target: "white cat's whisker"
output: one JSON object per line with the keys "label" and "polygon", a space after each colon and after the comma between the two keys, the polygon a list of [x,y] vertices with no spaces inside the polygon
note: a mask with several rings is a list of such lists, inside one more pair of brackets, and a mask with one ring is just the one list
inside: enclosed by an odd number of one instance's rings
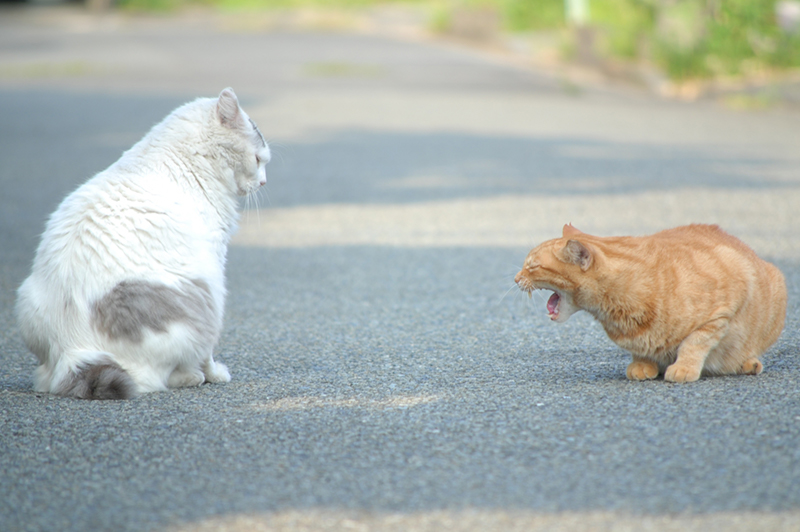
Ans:
{"label": "white cat's whisker", "polygon": [[259,215],[257,205],[257,203],[255,199],[254,192],[249,192],[244,198],[244,215],[246,220],[250,220],[252,216],[254,216],[253,212],[255,211],[256,220],[260,225]]}
{"label": "white cat's whisker", "polygon": [[256,221],[259,228],[261,224],[260,219],[260,208],[258,202],[258,196],[259,190],[257,190],[252,194],[250,196],[252,199],[254,205],[254,209],[256,214]]}
{"label": "white cat's whisker", "polygon": [[268,139],[267,142],[270,147],[272,155],[279,155],[281,162],[285,162],[284,161],[282,154],[280,150],[285,149],[290,149],[286,145],[279,143],[275,142],[271,139]]}
{"label": "white cat's whisker", "polygon": [[256,192],[257,195],[262,193],[263,192],[266,198],[266,203],[267,205],[271,205],[271,201],[270,199],[268,190],[266,185],[262,187]]}

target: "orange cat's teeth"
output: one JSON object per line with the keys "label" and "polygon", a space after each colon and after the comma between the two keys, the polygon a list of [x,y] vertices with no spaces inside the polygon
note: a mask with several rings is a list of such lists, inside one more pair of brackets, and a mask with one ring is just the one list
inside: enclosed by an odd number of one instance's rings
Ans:
{"label": "orange cat's teeth", "polygon": [[528,292],[529,299],[532,299],[532,292],[530,289]]}

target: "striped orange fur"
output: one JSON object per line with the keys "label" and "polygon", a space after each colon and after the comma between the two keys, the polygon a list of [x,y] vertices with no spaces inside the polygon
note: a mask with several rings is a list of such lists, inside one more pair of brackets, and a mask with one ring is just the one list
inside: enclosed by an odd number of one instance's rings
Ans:
{"label": "striped orange fur", "polygon": [[688,382],[699,380],[700,375],[759,374],[763,368],[760,358],[782,333],[786,314],[787,294],[784,278],[777,267],[759,258],[751,248],[715,225],[696,224],[667,230],[645,237],[598,237],[583,233],[569,225],[564,225],[562,237],[544,242],[530,252],[515,280],[523,292],[543,289],[555,292],[546,305],[552,320],[562,322],[579,309],[587,311],[601,323],[611,340],[631,353],[633,359],[627,370],[627,378],[634,380],[653,379],[662,373],[667,381]]}

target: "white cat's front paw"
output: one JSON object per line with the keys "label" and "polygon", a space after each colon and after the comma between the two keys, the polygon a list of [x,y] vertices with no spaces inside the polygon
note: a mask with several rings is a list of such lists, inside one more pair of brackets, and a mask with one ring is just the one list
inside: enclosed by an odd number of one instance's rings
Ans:
{"label": "white cat's front paw", "polygon": [[171,373],[168,379],[167,386],[170,388],[177,388],[197,386],[203,383],[204,377],[202,373],[196,369],[193,371],[186,371],[179,369],[177,369]]}
{"label": "white cat's front paw", "polygon": [[213,383],[230,382],[231,377],[226,365],[210,360],[204,369],[205,378],[207,382]]}

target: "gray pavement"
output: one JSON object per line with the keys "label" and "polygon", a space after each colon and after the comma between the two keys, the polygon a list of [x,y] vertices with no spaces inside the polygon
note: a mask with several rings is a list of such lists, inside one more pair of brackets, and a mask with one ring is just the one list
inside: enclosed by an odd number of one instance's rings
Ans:
{"label": "gray pavement", "polygon": [[[390,38],[378,27],[359,33],[255,30],[237,18],[88,17],[67,6],[0,8],[0,468],[0,530],[800,530],[800,400],[797,333],[800,314],[800,111],[787,106],[742,114],[710,102],[690,104],[656,100],[630,89],[583,87],[517,67],[490,53],[435,42]],[[267,192],[260,197],[261,210],[248,210],[229,253],[227,322],[216,356],[231,369],[231,383],[153,394],[125,402],[82,402],[32,392],[33,357],[22,345],[13,321],[14,291],[28,271],[44,220],[68,191],[109,164],[175,106],[197,96],[211,96],[232,85],[274,148]],[[542,297],[529,301],[513,289],[513,276],[531,245],[557,235],[566,221],[597,234],[641,234],[691,221],[719,223],[783,269],[790,292],[786,331],[765,357],[762,376],[712,378],[688,385],[625,380],[628,358],[585,313],[560,326],[548,322]]]}

